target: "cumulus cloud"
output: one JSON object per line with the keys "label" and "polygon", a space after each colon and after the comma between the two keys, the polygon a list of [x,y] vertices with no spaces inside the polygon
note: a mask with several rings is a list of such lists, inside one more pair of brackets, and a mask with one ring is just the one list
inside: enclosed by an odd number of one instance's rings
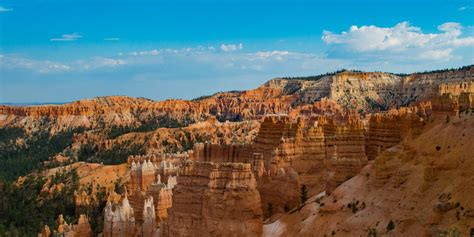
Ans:
{"label": "cumulus cloud", "polygon": [[74,33],[70,34],[64,34],[60,36],[62,37],[56,38],[51,38],[50,41],[74,41],[80,38],[82,38],[82,36],[77,33]]}
{"label": "cumulus cloud", "polygon": [[220,49],[225,52],[230,52],[240,50],[244,49],[243,48],[243,44],[241,43],[237,44],[221,44]]}
{"label": "cumulus cloud", "polygon": [[404,57],[416,57],[420,59],[429,59],[436,60],[449,59],[453,57],[452,53],[456,48],[474,46],[474,37],[461,37],[463,27],[458,23],[452,22],[448,22],[438,26],[439,33],[426,34],[419,28],[411,25],[407,22],[401,22],[392,27],[379,27],[372,25],[359,27],[354,25],[350,27],[349,31],[338,34],[328,31],[323,32],[322,40],[327,44],[333,46],[335,50],[357,53],[363,55],[378,53],[382,53]]}
{"label": "cumulus cloud", "polygon": [[6,12],[13,11],[13,9],[12,8],[8,8],[1,6],[0,7],[0,12]]}

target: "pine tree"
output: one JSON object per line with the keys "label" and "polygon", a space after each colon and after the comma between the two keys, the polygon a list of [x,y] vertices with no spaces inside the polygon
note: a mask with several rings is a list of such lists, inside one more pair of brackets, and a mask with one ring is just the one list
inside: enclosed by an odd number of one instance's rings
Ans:
{"label": "pine tree", "polygon": [[268,213],[269,213],[270,220],[271,222],[271,217],[273,213],[273,207],[272,203],[268,203],[267,208]]}
{"label": "pine tree", "polygon": [[390,220],[386,228],[387,229],[387,233],[388,232],[394,229],[395,227],[395,223],[391,220]]}
{"label": "pine tree", "polygon": [[308,189],[306,185],[302,185],[301,188],[300,193],[301,203],[303,206],[308,199]]}

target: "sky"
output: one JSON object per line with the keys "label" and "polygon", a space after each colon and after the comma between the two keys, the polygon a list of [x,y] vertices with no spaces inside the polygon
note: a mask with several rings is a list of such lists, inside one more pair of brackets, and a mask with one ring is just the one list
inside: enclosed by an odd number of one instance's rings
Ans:
{"label": "sky", "polygon": [[474,64],[474,1],[470,0],[365,0],[361,1],[339,0],[326,1],[276,0],[245,1],[229,0],[164,1],[154,0],[115,1],[99,0],[0,0],[0,103],[66,102],[99,96],[123,95],[161,100],[170,98],[189,99],[221,91],[254,89],[271,78],[290,76],[308,76],[343,69],[354,69],[367,71],[410,72],[457,67]]}

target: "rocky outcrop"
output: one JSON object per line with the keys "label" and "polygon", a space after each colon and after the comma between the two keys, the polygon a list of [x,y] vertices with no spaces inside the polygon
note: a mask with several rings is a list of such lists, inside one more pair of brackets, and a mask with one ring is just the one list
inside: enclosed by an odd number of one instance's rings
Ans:
{"label": "rocky outcrop", "polygon": [[257,185],[250,164],[234,163],[226,163],[218,164],[210,162],[193,162],[189,161],[183,168],[182,172],[178,178],[178,183],[173,192],[173,205],[170,209],[169,220],[162,230],[163,236],[261,236],[263,223],[260,196],[257,190]]}
{"label": "rocky outcrop", "polygon": [[153,197],[150,196],[145,199],[144,204],[142,215],[143,215],[143,221],[141,225],[142,232],[141,230],[141,232],[143,237],[153,237],[158,236],[155,211],[155,206],[153,203]]}
{"label": "rocky outcrop", "polygon": [[168,208],[172,207],[172,197],[173,195],[172,190],[176,182],[176,177],[172,177],[168,179],[168,184],[161,183],[160,179],[147,190],[146,195],[153,197],[154,200],[157,200],[154,202],[155,208],[155,218],[158,225],[162,221],[166,221],[168,217]]}
{"label": "rocky outcrop", "polygon": [[74,236],[75,237],[91,237],[92,235],[92,231],[90,226],[88,217],[86,215],[82,214],[81,214],[78,220],[78,221],[77,225],[73,225],[73,229],[75,233]]}
{"label": "rocky outcrop", "polygon": [[42,230],[41,233],[38,234],[38,237],[50,237],[51,232],[49,228],[49,226],[45,225]]}
{"label": "rocky outcrop", "polygon": [[[293,105],[300,105],[311,104],[324,98],[332,99],[347,108],[362,109],[369,111],[405,105],[414,102],[428,99],[441,88],[452,92],[471,89],[474,78],[474,66],[468,66],[461,69],[427,73],[416,73],[404,76],[399,76],[387,73],[346,71],[319,77],[315,80],[301,78],[293,79],[273,79],[256,89],[247,91],[218,93],[214,95],[190,101],[180,100],[169,100],[158,102],[147,99],[115,96],[97,98],[79,101],[63,105],[57,105],[22,107],[0,106],[0,114],[5,115],[23,117],[57,117],[70,116],[78,125],[90,127],[101,126],[100,119],[120,125],[131,125],[165,117],[176,120],[185,124],[191,122],[201,121],[214,116],[221,121],[254,119],[262,115],[288,113],[292,110]],[[453,90],[455,82],[463,88]]]}
{"label": "rocky outcrop", "polygon": [[193,148],[193,153],[191,153],[190,158],[191,160],[212,162],[221,163],[231,162],[234,163],[247,163],[252,159],[252,154],[248,146],[244,145],[239,145],[227,144],[223,145],[207,143],[197,143]]}
{"label": "rocky outcrop", "polygon": [[89,210],[89,209],[91,206],[91,199],[88,194],[84,191],[79,194],[78,195],[77,191],[74,191],[74,198],[75,206],[76,216],[80,216],[82,214],[88,214]]}
{"label": "rocky outcrop", "polygon": [[[57,222],[58,226],[57,230],[54,230],[52,236],[78,237],[92,237],[92,232],[87,215],[81,214],[79,217],[77,224],[69,224],[64,220],[63,215],[59,215]],[[51,237],[51,232],[48,226],[46,224],[42,231],[38,235],[38,237]]]}
{"label": "rocky outcrop", "polygon": [[365,129],[363,124],[359,117],[352,115],[347,119],[347,123],[341,124],[335,124],[334,121],[324,125],[324,133],[326,149],[326,158],[328,162],[328,171],[326,187],[326,193],[329,194],[338,186],[359,173],[363,166],[367,165],[367,158],[365,154],[365,137],[364,135]]}
{"label": "rocky outcrop", "polygon": [[[1,148],[16,143],[28,148],[28,140],[39,134],[57,135],[61,131],[69,131],[67,138],[73,142],[50,161],[72,161],[80,156],[86,144],[94,152],[140,147],[134,153],[148,153],[179,152],[179,158],[157,155],[130,157],[130,196],[126,197],[127,205],[122,201],[110,201],[112,208],[107,209],[105,221],[111,229],[103,232],[110,235],[142,232],[150,236],[155,234],[159,223],[164,222],[163,235],[191,233],[191,228],[203,235],[228,234],[243,228],[252,235],[258,233],[258,223],[254,217],[261,215],[262,210],[267,216],[271,205],[273,213],[286,211],[299,205],[301,185],[308,186],[310,195],[324,191],[328,194],[350,178],[358,174],[367,161],[375,159],[375,186],[383,186],[390,179],[396,187],[403,183],[406,176],[403,172],[391,172],[403,158],[392,156],[390,149],[401,141],[419,134],[423,126],[436,120],[429,116],[436,113],[460,116],[465,111],[472,111],[474,103],[474,66],[469,66],[462,69],[404,75],[394,75],[390,73],[345,71],[312,78],[274,79],[254,90],[220,93],[190,101],[179,100],[155,101],[125,97],[104,97],[70,103],[64,105],[21,107],[0,106],[0,127],[19,127],[26,135],[10,143],[1,143]],[[422,169],[425,186],[438,182],[439,174],[459,164],[449,164],[443,169],[431,163]],[[91,202],[85,193],[75,193],[77,215],[86,214]],[[102,183],[112,186],[117,179],[107,179],[107,174],[91,177],[91,184]],[[199,163],[193,165],[185,164],[183,178],[175,179],[188,156]],[[65,184],[46,183],[45,193],[63,189]],[[235,210],[235,204],[242,202],[239,198],[249,201],[243,210]],[[228,230],[214,221],[221,218],[225,224],[232,227]],[[178,200],[173,200],[173,189],[177,184]],[[60,228],[74,230],[73,226],[63,223]],[[185,223],[181,229],[173,225],[181,221]],[[244,223],[235,222],[244,215]],[[121,223],[114,220],[114,216],[120,217]],[[253,205],[258,198],[260,205]],[[224,120],[245,122],[232,123]],[[247,164],[226,164],[239,162]],[[256,133],[260,121],[260,131]],[[192,202],[185,201],[188,196]],[[256,199],[255,191],[260,194]],[[427,151],[428,156],[435,156]]]}
{"label": "rocky outcrop", "polygon": [[157,167],[155,165],[151,160],[147,159],[142,162],[135,163],[135,161],[132,161],[131,166],[130,174],[131,182],[130,182],[132,190],[139,189],[145,191],[147,190],[149,186],[155,182],[156,172]]}
{"label": "rocky outcrop", "polygon": [[191,157],[197,160],[212,161],[221,163],[227,161],[238,161],[253,164],[254,174],[257,178],[258,189],[261,195],[262,205],[265,215],[269,214],[266,207],[271,205],[274,213],[287,211],[299,205],[300,199],[300,189],[302,184],[306,185],[312,194],[318,193],[325,190],[329,191],[357,173],[367,162],[365,147],[364,125],[357,115],[329,117],[325,116],[313,117],[307,119],[301,118],[294,120],[287,116],[280,115],[278,116],[267,116],[262,123],[258,134],[255,140],[251,145],[238,147],[234,146],[220,146],[216,144],[204,144],[195,146]]}
{"label": "rocky outcrop", "polygon": [[135,232],[135,224],[134,211],[128,200],[127,195],[118,203],[113,203],[110,201],[108,201],[104,210],[104,224],[103,235],[104,237],[123,236],[134,236]]}
{"label": "rocky outcrop", "polygon": [[467,78],[463,80],[458,80],[453,82],[445,83],[440,84],[439,89],[439,93],[431,98],[432,104],[432,109],[434,113],[439,114],[443,114],[454,116],[458,116],[460,112],[470,111],[474,106],[474,79],[468,80]]}
{"label": "rocky outcrop", "polygon": [[[264,119],[261,125],[259,132],[254,142],[251,147],[253,153],[257,154],[254,158],[254,163],[260,167],[253,167],[258,176],[258,189],[261,195],[262,204],[262,208],[266,216],[270,215],[268,206],[272,206],[272,212],[276,213],[291,209],[295,207],[299,204],[299,196],[300,180],[293,164],[295,156],[295,148],[294,143],[299,125],[291,122],[289,116],[269,116]],[[261,172],[262,166],[266,170]]]}
{"label": "rocky outcrop", "polygon": [[366,152],[368,159],[373,159],[384,150],[398,144],[403,138],[419,134],[423,126],[423,123],[426,119],[426,114],[420,112],[418,107],[411,107],[407,108],[402,108],[398,110],[392,110],[386,113],[377,113],[370,116],[366,142],[367,146]]}

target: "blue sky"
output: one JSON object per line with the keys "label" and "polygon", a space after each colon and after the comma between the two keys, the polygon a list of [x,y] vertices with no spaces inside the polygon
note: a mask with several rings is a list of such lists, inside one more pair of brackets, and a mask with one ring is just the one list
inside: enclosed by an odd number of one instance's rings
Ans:
{"label": "blue sky", "polygon": [[472,0],[394,1],[297,1],[209,1],[139,1],[58,0],[24,1],[0,0],[0,102],[63,102],[98,96],[115,95],[140,96],[158,100],[169,98],[188,99],[220,91],[250,89],[274,77],[312,75],[345,68],[351,69],[405,72],[463,66],[474,63],[474,5]]}

